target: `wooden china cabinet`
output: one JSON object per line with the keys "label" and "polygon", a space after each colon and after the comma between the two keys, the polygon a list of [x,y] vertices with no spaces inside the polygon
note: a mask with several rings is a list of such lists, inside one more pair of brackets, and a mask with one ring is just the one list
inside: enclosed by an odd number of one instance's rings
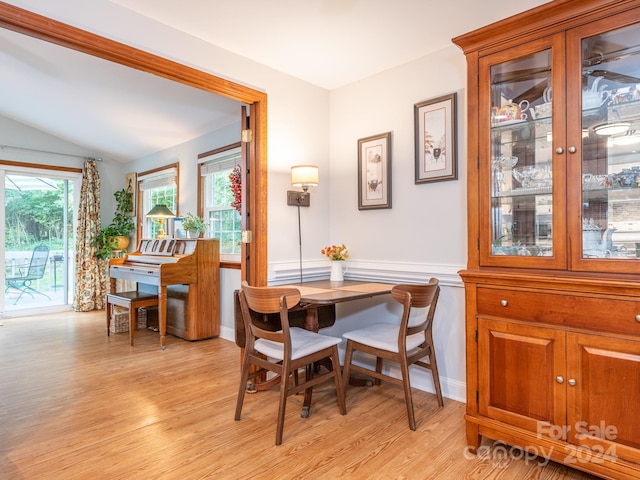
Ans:
{"label": "wooden china cabinet", "polygon": [[468,76],[468,267],[460,272],[466,291],[467,379],[467,443],[477,449],[482,437],[503,442],[605,478],[640,479],[640,0],[558,0],[453,39],[467,57]]}

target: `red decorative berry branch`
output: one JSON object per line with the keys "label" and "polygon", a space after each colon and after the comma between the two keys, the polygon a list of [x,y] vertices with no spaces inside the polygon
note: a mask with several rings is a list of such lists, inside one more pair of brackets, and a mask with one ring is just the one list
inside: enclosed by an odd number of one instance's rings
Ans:
{"label": "red decorative berry branch", "polygon": [[232,191],[234,196],[234,200],[230,205],[233,207],[241,214],[242,189],[241,186],[241,175],[240,166],[237,164],[229,175],[230,183],[231,181],[230,187]]}

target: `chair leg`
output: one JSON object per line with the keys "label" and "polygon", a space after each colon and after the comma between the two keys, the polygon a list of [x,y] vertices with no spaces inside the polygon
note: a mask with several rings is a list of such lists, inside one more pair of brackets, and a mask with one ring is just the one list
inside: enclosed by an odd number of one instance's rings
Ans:
{"label": "chair leg", "polygon": [[443,398],[439,376],[434,346],[432,341],[430,348],[430,353],[428,356],[434,385],[439,406],[442,407],[444,406]]}
{"label": "chair leg", "polygon": [[249,376],[250,364],[249,353],[247,349],[244,349],[244,357],[242,363],[241,376],[237,399],[237,401],[234,419],[237,421],[241,419],[241,413]]}
{"label": "chair leg", "polygon": [[[305,389],[304,393],[303,408],[302,406],[301,417],[304,418],[308,418],[310,414],[310,408],[312,400],[313,387],[308,387],[310,388]],[[312,363],[305,366],[305,382],[312,380],[316,371],[316,366]]]}
{"label": "chair leg", "polygon": [[[382,370],[383,362],[383,358],[380,357],[376,357],[376,372],[380,374],[381,374]],[[374,384],[378,386],[381,385],[381,381],[378,377],[374,379]]]}
{"label": "chair leg", "polygon": [[288,393],[290,377],[292,373],[288,362],[283,362],[282,376],[280,384],[280,396],[277,420],[276,440],[275,444],[277,446],[282,444],[283,431]]}
{"label": "chair leg", "polygon": [[408,417],[409,426],[411,430],[416,430],[416,424],[413,405],[411,390],[409,371],[409,367],[406,358],[401,359],[400,365],[405,399]]}
{"label": "chair leg", "polygon": [[352,359],[353,349],[353,344],[351,340],[347,340],[347,344],[345,354],[344,364],[344,368],[342,372],[342,376],[344,385],[345,400],[346,402],[346,392],[349,385],[350,377],[350,368]]}
{"label": "chair leg", "polygon": [[13,304],[14,304],[15,306],[25,293],[29,294],[32,298],[36,298],[29,292],[27,292],[27,287],[25,286],[24,288],[20,289],[20,293],[18,297],[16,299]]}
{"label": "chair leg", "polygon": [[339,354],[337,346],[334,345],[332,354],[331,359],[334,375],[334,382],[335,380],[337,398],[338,400],[339,410],[342,415],[346,415],[345,388],[342,377],[340,371]]}
{"label": "chair leg", "polygon": [[37,290],[30,286],[31,282],[28,283],[30,284],[25,287],[30,291],[25,293],[29,293],[34,299],[35,297],[29,292],[31,292],[47,297],[50,301],[51,299],[48,295]]}

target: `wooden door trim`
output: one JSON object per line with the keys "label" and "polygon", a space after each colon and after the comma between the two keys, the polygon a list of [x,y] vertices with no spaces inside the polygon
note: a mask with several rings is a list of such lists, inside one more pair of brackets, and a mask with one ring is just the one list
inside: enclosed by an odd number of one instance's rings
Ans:
{"label": "wooden door trim", "polygon": [[267,97],[265,93],[201,71],[112,40],[5,3],[0,2],[0,26],[20,33],[155,75],[244,103],[249,105],[252,120],[253,136],[250,147],[251,155],[251,168],[254,180],[251,185],[252,213],[249,223],[249,228],[253,233],[253,243],[248,244],[252,266],[249,270],[249,278],[241,278],[253,285],[266,285],[267,279],[267,103]]}

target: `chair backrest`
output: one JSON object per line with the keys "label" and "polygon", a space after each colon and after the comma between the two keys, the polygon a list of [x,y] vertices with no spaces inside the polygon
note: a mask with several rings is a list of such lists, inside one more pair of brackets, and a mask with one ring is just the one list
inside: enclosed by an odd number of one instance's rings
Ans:
{"label": "chair backrest", "polygon": [[[246,282],[242,282],[239,297],[245,329],[247,335],[246,346],[250,348],[255,338],[262,338],[290,345],[289,322],[288,314],[290,309],[294,307],[299,303],[301,294],[298,289],[286,287],[251,287]],[[266,316],[279,312],[282,330],[278,332],[271,331]]]}
{"label": "chair backrest", "polygon": [[[432,325],[440,290],[438,278],[431,278],[427,284],[400,284],[393,287],[391,293],[393,299],[404,305],[401,323],[400,336],[406,336],[430,329]],[[412,308],[428,308],[425,318],[418,323],[409,324]]]}
{"label": "chair backrest", "polygon": [[34,249],[25,279],[26,280],[34,280],[41,279],[44,275],[45,270],[49,254],[49,247],[45,245],[37,245]]}
{"label": "chair backrest", "polygon": [[[244,348],[246,340],[245,327],[239,297],[239,290],[234,291],[234,319],[235,341],[237,346]],[[336,304],[319,306],[317,309],[319,329],[328,328],[335,324],[336,318]],[[274,331],[281,330],[280,319],[280,312],[276,313],[264,315],[251,311],[253,317],[260,317],[253,320],[260,320],[259,324],[266,329]],[[306,320],[307,311],[301,308],[297,308],[293,310],[289,309],[289,326],[304,328]]]}

